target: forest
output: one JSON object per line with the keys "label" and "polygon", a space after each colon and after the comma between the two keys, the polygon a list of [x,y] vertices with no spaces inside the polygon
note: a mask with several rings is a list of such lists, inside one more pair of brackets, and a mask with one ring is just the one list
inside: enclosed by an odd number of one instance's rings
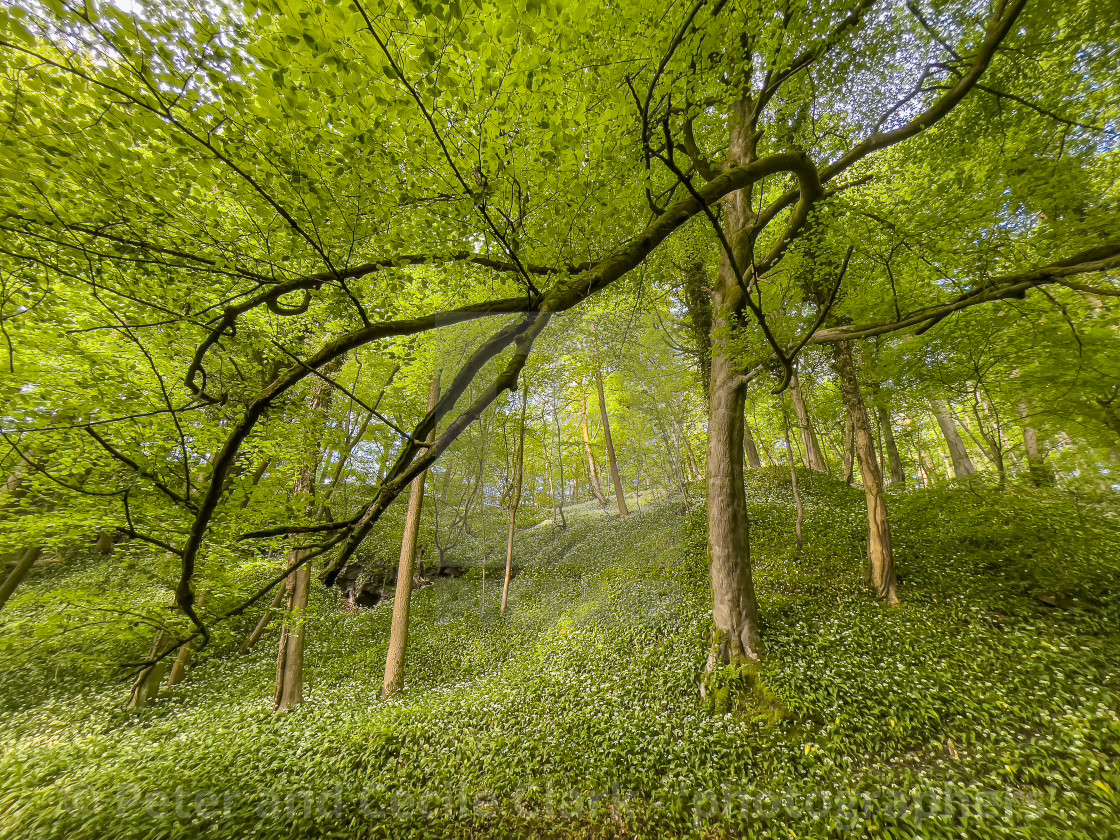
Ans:
{"label": "forest", "polygon": [[0,838],[171,838],[1120,838],[1120,0],[4,0],[0,5],[0,791]]}

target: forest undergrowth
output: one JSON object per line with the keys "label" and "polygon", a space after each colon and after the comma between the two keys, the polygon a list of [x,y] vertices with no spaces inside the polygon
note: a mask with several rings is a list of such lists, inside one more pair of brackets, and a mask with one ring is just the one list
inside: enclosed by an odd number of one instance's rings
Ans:
{"label": "forest undergrowth", "polygon": [[[142,711],[127,711],[127,663],[143,659],[148,627],[83,605],[79,593],[127,587],[121,558],[70,560],[36,573],[5,611],[0,650],[7,662],[0,676],[0,836],[15,838],[720,837],[1108,837],[1120,809],[1120,514],[1115,502],[1067,492],[968,486],[893,493],[890,498],[902,606],[885,608],[866,592],[863,493],[821,475],[800,474],[806,509],[804,555],[793,554],[793,501],[787,473],[750,472],[752,542],[768,655],[763,667],[725,672],[703,702],[698,689],[710,622],[703,509],[644,495],[624,521],[590,503],[568,509],[566,530],[546,519],[521,531],[508,615],[499,617],[502,510],[492,510],[452,560],[467,571],[414,592],[406,691],[388,703],[378,701],[392,602],[355,611],[333,591],[314,588],[303,707],[288,715],[272,716],[275,631],[247,657],[236,652],[258,615],[247,614],[197,655],[188,679]],[[167,592],[133,588],[129,596],[166,604]]]}

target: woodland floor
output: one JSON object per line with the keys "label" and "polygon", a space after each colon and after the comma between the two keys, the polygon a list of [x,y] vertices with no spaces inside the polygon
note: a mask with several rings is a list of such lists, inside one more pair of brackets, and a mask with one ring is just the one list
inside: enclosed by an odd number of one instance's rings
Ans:
{"label": "woodland floor", "polygon": [[[306,704],[286,718],[271,716],[275,632],[247,658],[235,653],[256,615],[249,615],[201,653],[187,681],[138,714],[122,708],[127,688],[113,666],[142,657],[150,630],[117,631],[82,593],[122,586],[130,578],[110,561],[69,563],[38,571],[8,606],[0,635],[0,836],[16,838],[609,837],[1120,837],[1120,505],[1057,491],[938,489],[891,494],[903,605],[891,610],[871,601],[862,583],[863,493],[825,478],[802,475],[807,500],[806,555],[792,557],[792,503],[788,481],[764,471],[750,476],[755,562],[770,657],[759,675],[722,674],[714,708],[697,697],[709,610],[702,511],[680,516],[679,504],[645,498],[640,512],[621,522],[585,505],[571,512],[566,531],[543,522],[518,534],[521,573],[511,588],[509,615],[498,617],[500,522],[481,530],[459,562],[468,572],[415,593],[406,692],[388,705],[377,702],[392,604],[348,613],[334,594],[318,591],[310,631]],[[61,609],[81,615],[71,632],[56,636]],[[491,559],[483,598],[481,547],[489,545]]]}

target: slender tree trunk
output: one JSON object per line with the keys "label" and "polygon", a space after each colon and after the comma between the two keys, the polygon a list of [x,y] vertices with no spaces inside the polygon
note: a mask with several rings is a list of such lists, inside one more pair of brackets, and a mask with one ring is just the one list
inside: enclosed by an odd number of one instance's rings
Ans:
{"label": "slender tree trunk", "polygon": [[161,627],[156,633],[149,651],[148,660],[155,663],[146,667],[139,673],[132,686],[127,707],[131,709],[137,709],[150,705],[158,695],[166,668],[166,660],[154,661],[166,648],[168,633]]}
{"label": "slender tree trunk", "polygon": [[517,512],[521,501],[524,460],[524,443],[528,385],[523,386],[521,418],[517,457],[509,506],[509,526],[507,544],[507,554],[500,609],[500,614],[505,615],[511,577]]}
{"label": "slender tree trunk", "polygon": [[557,436],[557,447],[559,478],[559,515],[561,528],[566,528],[567,523],[564,512],[565,492],[565,478],[563,458],[561,428],[559,413],[558,409],[554,414],[554,418]]}
{"label": "slender tree trunk", "polygon": [[[542,444],[542,452],[545,460],[550,502],[550,513],[553,524],[559,526],[562,515],[562,505],[557,503],[557,486],[554,468],[550,452],[550,446],[546,439]],[[547,429],[548,420],[545,408],[542,404],[542,426]]]}
{"label": "slender tree trunk", "polygon": [[[306,634],[306,613],[309,597],[311,570],[309,563],[304,563],[288,579],[290,587],[287,613],[280,637],[274,702],[274,710],[277,714],[286,712],[300,705],[302,701],[303,665]],[[289,553],[290,563],[294,567],[305,558],[308,552],[301,550],[294,550]]]}
{"label": "slender tree trunk", "polygon": [[790,395],[798,421],[805,450],[807,463],[810,469],[817,472],[828,472],[828,467],[821,451],[815,430],[801,390],[798,378],[795,374],[791,381],[789,389]]}
{"label": "slender tree trunk", "polygon": [[[182,682],[187,672],[195,644],[193,641],[181,647],[168,677],[167,687],[171,688]],[[204,607],[209,595],[209,590],[204,590],[200,595],[196,605],[199,610]]]}
{"label": "slender tree trunk", "polygon": [[890,412],[880,404],[877,409],[881,429],[889,465],[890,483],[901,487],[905,485],[905,471],[901,459],[893,429]]}
{"label": "slender tree trunk", "polygon": [[875,450],[873,430],[860,391],[849,342],[844,341],[833,344],[833,353],[843,398],[853,425],[857,454],[865,491],[869,530],[868,535],[869,576],[872,587],[878,596],[893,605],[898,603],[897,586],[889,521],[884,492],[883,480]]}
{"label": "slender tree trunk", "polygon": [[686,433],[681,425],[674,420],[673,421],[685,452],[687,459],[689,474],[689,480],[694,481],[698,480],[700,476],[700,470],[699,465]]}
{"label": "slender tree trunk", "polygon": [[581,406],[582,434],[586,452],[588,465],[588,479],[593,496],[601,506],[607,507],[608,501],[600,485],[596,463],[591,443],[586,406],[586,397],[584,397]]}
{"label": "slender tree trunk", "polygon": [[[307,634],[306,623],[312,568],[312,562],[305,562],[309,551],[300,549],[291,549],[288,554],[290,569],[295,568],[285,583],[288,599],[286,617],[280,633],[274,696],[274,713],[279,714],[295,708],[302,702],[304,652]],[[308,444],[305,450],[305,461],[301,466],[293,488],[293,497],[304,505],[307,513],[317,519],[319,514],[311,509],[322,451],[322,439],[333,390],[328,380],[317,378],[312,387],[307,409],[311,425]],[[342,364],[339,359],[323,372],[330,372]]]}
{"label": "slender tree trunk", "polygon": [[[410,487],[409,503],[399,560],[387,657],[381,699],[387,700],[401,690],[404,684],[404,665],[408,639],[411,595],[413,587],[418,538],[426,475],[426,471],[417,475]],[[432,377],[428,398],[428,411],[432,410],[438,400],[440,392],[440,373]],[[434,431],[428,440],[434,440]]]}
{"label": "slender tree trunk", "polygon": [[612,482],[614,486],[618,510],[620,517],[626,517],[629,513],[625,499],[624,488],[620,479],[617,459],[610,428],[605,398],[605,393],[601,371],[597,364],[596,369],[596,381],[600,411]]}
{"label": "slender tree trunk", "polygon": [[262,637],[265,631],[272,620],[276,610],[280,607],[283,601],[285,593],[285,586],[279,586],[273,599],[269,607],[261,618],[239,652],[242,654],[248,654]]}
{"label": "slender tree trunk", "polygon": [[977,473],[957,428],[955,420],[944,400],[929,400],[930,406],[948,446],[955,478],[964,478]]}
{"label": "slender tree trunk", "polygon": [[790,472],[792,490],[796,507],[796,520],[795,525],[796,547],[795,553],[799,558],[803,552],[803,538],[804,508],[798,484],[789,432],[789,422],[783,401],[782,411],[784,435]]}
{"label": "slender tree trunk", "polygon": [[744,419],[744,440],[747,463],[751,469],[759,469],[762,465],[760,458],[758,449],[755,442],[750,425]]}
{"label": "slender tree trunk", "polygon": [[1030,412],[1028,406],[1024,403],[1019,403],[1018,408],[1019,415],[1023,422],[1023,431],[1025,448],[1029,471],[1032,482],[1039,487],[1054,485],[1054,476],[1045,460],[1045,456],[1040,450],[1036,430],[1029,425]]}
{"label": "slender tree trunk", "polygon": [[846,417],[844,426],[843,459],[844,481],[847,485],[851,485],[854,480],[855,440],[854,435],[854,427],[850,415]]}
{"label": "slender tree trunk", "polygon": [[0,587],[0,611],[14,592],[27,576],[41,555],[41,546],[31,546],[24,550]]}

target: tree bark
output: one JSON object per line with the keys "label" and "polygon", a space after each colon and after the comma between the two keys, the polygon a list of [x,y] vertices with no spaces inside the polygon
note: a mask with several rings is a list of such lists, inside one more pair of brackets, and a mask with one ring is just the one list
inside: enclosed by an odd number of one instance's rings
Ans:
{"label": "tree bark", "polygon": [[[710,385],[707,471],[709,568],[713,600],[713,632],[706,670],[709,674],[717,667],[743,659],[758,660],[763,654],[749,546],[749,525],[743,477],[744,451],[744,408],[746,385],[735,365],[725,339],[713,334],[712,372]],[[716,323],[722,326],[728,306],[724,303]]]}
{"label": "tree bark", "polygon": [[[157,698],[166,668],[166,660],[161,660],[144,668],[138,675],[132,686],[127,707],[131,709],[137,709],[150,705]],[[153,662],[164,650],[168,633],[161,627],[156,633],[149,651],[148,660]]]}
{"label": "tree bark", "polygon": [[844,482],[848,485],[852,484],[854,480],[855,441],[854,436],[854,429],[850,415],[845,418],[844,430],[843,457]]}
{"label": "tree bark", "polygon": [[593,496],[601,506],[607,507],[608,501],[600,485],[596,463],[591,443],[586,406],[586,397],[584,397],[581,406],[582,434],[586,452],[588,465],[588,479]]}
{"label": "tree bark", "polygon": [[283,601],[285,593],[285,587],[279,586],[272,602],[244,644],[240,651],[241,654],[248,654],[258,642],[271,622],[276,610],[280,607]]}
{"label": "tree bark", "polygon": [[625,499],[624,489],[619,474],[617,459],[610,427],[605,398],[604,386],[600,368],[596,364],[596,380],[599,404],[602,423],[611,476],[615,491],[617,506],[620,517],[626,517],[629,513]]}
{"label": "tree bark", "polygon": [[[390,635],[381,700],[387,700],[400,691],[404,684],[404,664],[408,641],[410,605],[415,569],[417,543],[426,477],[426,471],[421,473],[411,482],[408,509],[400,554],[391,623]],[[428,398],[428,411],[432,410],[438,400],[440,392],[440,373],[432,377]],[[434,440],[434,432],[428,440]]]}
{"label": "tree bark", "polygon": [[1029,425],[1030,412],[1026,403],[1020,402],[1018,406],[1018,411],[1023,423],[1024,442],[1030,478],[1036,487],[1050,486],[1054,484],[1054,477],[1045,460],[1045,456],[1040,449],[1036,430]]}
{"label": "tree bark", "polygon": [[749,423],[744,419],[744,440],[747,463],[751,469],[759,469],[762,465],[759,454]]}
{"label": "tree bark", "polygon": [[877,407],[879,422],[888,459],[890,475],[890,484],[900,486],[905,486],[905,471],[902,463],[894,434],[890,412],[882,404]]}
{"label": "tree bark", "polygon": [[796,544],[795,555],[799,557],[803,554],[803,539],[804,507],[799,489],[789,432],[789,422],[783,401],[783,429],[791,480],[791,485],[796,507],[796,517],[795,528]]}
{"label": "tree bark", "polygon": [[857,455],[865,491],[869,530],[868,537],[869,574],[871,585],[878,596],[893,605],[898,603],[896,578],[888,514],[884,493],[883,481],[875,449],[873,430],[861,394],[849,343],[843,341],[833,344],[833,354],[842,394],[854,431]]}
{"label": "tree bark", "polygon": [[812,470],[818,472],[828,472],[828,467],[821,451],[815,430],[800,387],[799,380],[795,373],[790,383],[789,391],[800,428],[802,439],[806,454],[807,465]]}
{"label": "tree bark", "polygon": [[944,400],[931,399],[929,403],[932,411],[946,441],[952,463],[953,471],[955,478],[964,478],[976,474],[976,469],[969,455],[957,428],[955,420]]}
{"label": "tree bark", "polygon": [[[194,647],[195,642],[190,642],[181,647],[168,677],[167,687],[171,688],[182,682],[186,675]],[[198,609],[204,607],[209,595],[209,590],[204,590],[200,595],[196,605]]]}
{"label": "tree bark", "polygon": [[[279,714],[296,708],[302,701],[304,648],[306,643],[306,620],[312,570],[312,562],[304,562],[309,551],[292,548],[288,554],[290,568],[298,567],[287,579],[285,585],[288,598],[288,608],[280,635],[274,697],[274,713]],[[306,460],[301,466],[293,488],[293,495],[297,500],[304,499],[308,514],[318,517],[311,509],[322,451],[322,439],[333,388],[326,379],[317,378],[312,386],[307,409],[311,424],[310,440],[305,451]],[[337,359],[326,372],[332,371],[341,365],[341,359]]]}
{"label": "tree bark", "polygon": [[565,478],[563,458],[561,426],[558,408],[554,415],[554,420],[556,428],[557,442],[558,469],[559,473],[559,486],[558,509],[561,528],[566,528],[566,518],[564,513],[565,491]]}
{"label": "tree bark", "polygon": [[[707,695],[709,677],[719,666],[749,660],[759,660],[764,655],[749,546],[749,521],[744,483],[746,378],[736,357],[733,327],[740,323],[745,303],[739,279],[725,251],[712,290],[712,352],[709,391],[708,449],[706,466],[709,569],[713,601],[712,634],[701,694]],[[750,190],[738,190],[722,199],[726,234],[737,266],[751,265],[749,230],[754,219]],[[752,158],[756,139],[749,115],[750,102],[743,98],[732,107],[728,163],[733,165]]]}
{"label": "tree bark", "polygon": [[511,581],[516,522],[516,518],[521,499],[523,477],[525,422],[528,388],[527,383],[523,388],[521,418],[517,456],[509,506],[509,524],[507,544],[507,555],[500,609],[500,614],[504,616],[507,604],[509,586]]}
{"label": "tree bark", "polygon": [[8,600],[28,574],[41,555],[41,546],[32,546],[25,549],[0,587],[0,610],[2,610]]}
{"label": "tree bark", "polygon": [[[304,563],[288,579],[290,588],[287,613],[280,637],[274,703],[274,712],[278,714],[293,709],[302,703],[303,664],[306,635],[306,610],[309,597],[311,570],[309,563]],[[290,565],[295,566],[306,557],[307,551],[294,550],[289,553]]]}

